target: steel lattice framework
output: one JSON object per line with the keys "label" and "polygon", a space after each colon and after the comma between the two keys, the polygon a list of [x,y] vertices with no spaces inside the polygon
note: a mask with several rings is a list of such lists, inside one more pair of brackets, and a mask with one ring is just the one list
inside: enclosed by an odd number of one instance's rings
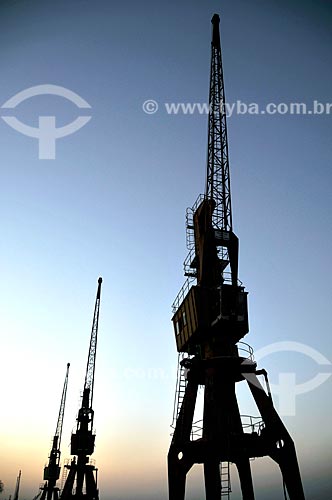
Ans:
{"label": "steel lattice framework", "polygon": [[67,363],[67,367],[65,379],[62,394],[60,406],[57,423],[55,434],[58,438],[58,448],[60,449],[61,440],[63,423],[64,417],[64,412],[65,408],[66,398],[68,383],[69,371],[70,363]]}
{"label": "steel lattice framework", "polygon": [[210,78],[209,101],[208,145],[207,171],[206,182],[206,197],[214,200],[215,204],[212,221],[214,228],[226,231],[232,231],[232,219],[229,162],[225,99],[219,30],[219,25],[216,23],[211,46],[211,59]]}
{"label": "steel lattice framework", "polygon": [[98,283],[98,287],[93,318],[89,350],[86,372],[84,386],[84,390],[89,389],[89,408],[92,408],[93,393],[94,383],[95,365],[97,344],[97,339],[99,316],[101,285],[103,279],[99,278]]}

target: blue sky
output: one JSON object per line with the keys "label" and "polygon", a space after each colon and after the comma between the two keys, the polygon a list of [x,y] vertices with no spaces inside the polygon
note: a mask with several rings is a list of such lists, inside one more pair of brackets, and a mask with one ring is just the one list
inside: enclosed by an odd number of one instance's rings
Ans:
{"label": "blue sky", "polygon": [[[1,68],[0,105],[21,90],[40,84],[60,85],[78,93],[91,105],[91,121],[77,133],[57,141],[55,160],[38,160],[38,141],[16,132],[0,119],[0,209],[1,219],[0,270],[2,431],[1,476],[6,488],[3,498],[13,493],[18,469],[22,469],[22,498],[27,500],[37,493],[55,427],[66,363],[72,362],[63,435],[62,458],[69,457],[69,443],[83,385],[93,308],[98,276],[103,276],[103,283],[94,403],[97,438],[95,457],[99,470],[101,496],[104,500],[161,499],[167,497],[166,464],[174,394],[177,357],[171,322],[171,304],[183,282],[182,263],[186,255],[184,213],[204,188],[206,159],[207,123],[206,115],[167,115],[164,102],[207,102],[211,30],[210,19],[215,11],[220,14],[227,102],[256,102],[262,107],[271,102],[331,102],[331,1],[286,0],[148,2],[66,1],[1,1],[0,62]],[[240,277],[249,292],[250,334],[244,339],[257,350],[278,341],[296,341],[311,346],[332,361],[331,326],[331,115],[233,115],[228,121],[234,229],[240,239]],[[330,490],[331,378],[314,391],[297,397],[295,416],[283,418],[296,442],[306,492],[314,498],[327,499]],[[78,111],[74,104],[55,96],[41,96],[25,101],[11,114],[36,127],[39,115],[55,115],[59,127],[78,117]],[[317,374],[317,364],[300,354],[286,352],[270,355],[261,362],[276,384],[280,373],[294,371],[300,383]],[[266,484],[272,485],[280,498],[280,478],[268,460],[255,460],[253,467],[258,500],[266,498]],[[202,500],[202,483],[199,468],[190,475],[188,500]],[[143,112],[141,104],[149,98],[159,102],[159,111],[151,116]],[[242,413],[257,412],[243,390]]]}

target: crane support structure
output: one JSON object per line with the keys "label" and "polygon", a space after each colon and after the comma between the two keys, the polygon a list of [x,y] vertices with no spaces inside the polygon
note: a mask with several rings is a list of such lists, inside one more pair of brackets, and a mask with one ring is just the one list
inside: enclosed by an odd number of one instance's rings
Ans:
{"label": "crane support structure", "polygon": [[[274,407],[265,370],[258,370],[251,347],[239,341],[249,332],[247,298],[247,293],[238,278],[238,238],[233,232],[225,100],[219,28],[220,18],[216,13],[212,19],[212,32],[208,132],[207,172],[205,194],[200,196],[192,208],[187,213],[187,244],[190,252],[184,264],[187,281],[173,304],[173,323],[176,343],[179,354],[179,369],[174,412],[174,431],[168,455],[168,470],[169,500],[185,500],[186,475],[194,464],[203,464],[204,470],[206,500],[217,500],[231,498],[230,462],[237,466],[243,500],[255,500],[251,471],[250,458],[268,456],[278,464],[290,500],[305,500],[294,443]],[[250,425],[245,426],[239,411],[235,387],[240,381],[246,381],[261,416],[250,418]],[[196,400],[199,386],[204,387],[203,420],[195,422]],[[260,384],[259,375],[264,375],[267,390]]]}
{"label": "crane support structure", "polygon": [[99,500],[99,495],[97,484],[97,470],[95,466],[89,462],[89,456],[93,454],[95,443],[95,435],[93,429],[94,412],[92,407],[96,356],[101,290],[102,278],[98,278],[98,285],[92,324],[88,358],[85,377],[81,407],[78,412],[76,432],[71,435],[71,455],[75,455],[69,465],[65,465],[69,471],[61,496],[61,500],[70,500],[74,499],[81,500]]}
{"label": "crane support structure", "polygon": [[52,448],[49,457],[48,465],[44,469],[44,477],[45,483],[41,488],[42,492],[41,496],[41,500],[58,500],[59,496],[59,488],[55,485],[60,476],[60,457],[61,453],[60,449],[62,432],[64,415],[69,373],[70,364],[67,363],[66,373],[63,388],[59,411],[56,428],[52,443]]}

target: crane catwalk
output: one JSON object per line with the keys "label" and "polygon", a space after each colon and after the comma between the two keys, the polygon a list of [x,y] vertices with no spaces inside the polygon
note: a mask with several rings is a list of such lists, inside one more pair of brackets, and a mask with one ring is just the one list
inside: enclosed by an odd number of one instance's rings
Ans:
{"label": "crane catwalk", "polygon": [[[205,196],[200,196],[187,217],[187,237],[190,252],[185,262],[185,273],[188,277],[186,285],[181,290],[173,306],[173,321],[176,343],[180,359],[174,416],[175,428],[168,455],[169,500],[185,500],[186,475],[195,463],[203,464],[204,470],[206,500],[220,500],[220,497],[229,498],[231,491],[229,464],[234,463],[237,467],[243,500],[255,500],[250,464],[250,458],[269,456],[279,465],[290,500],[303,500],[304,496],[294,443],[274,408],[270,392],[263,389],[257,376],[263,376],[268,386],[266,370],[258,370],[251,347],[240,341],[249,332],[247,298],[247,293],[238,278],[238,238],[233,232],[225,102],[219,28],[219,16],[215,14],[212,19],[211,69],[210,78],[207,169]],[[251,425],[250,431],[245,433],[235,391],[236,383],[246,381],[262,418],[258,425]],[[193,422],[199,385],[204,387],[203,422]]]}

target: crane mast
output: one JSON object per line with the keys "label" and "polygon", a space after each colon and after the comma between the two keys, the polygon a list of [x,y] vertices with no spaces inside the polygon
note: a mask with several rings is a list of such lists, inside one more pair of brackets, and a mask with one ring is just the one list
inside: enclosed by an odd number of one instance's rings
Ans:
{"label": "crane mast", "polygon": [[[89,456],[93,454],[95,443],[95,436],[93,429],[94,412],[92,407],[93,397],[95,367],[99,317],[102,278],[98,278],[98,284],[93,317],[89,349],[81,406],[78,412],[76,432],[71,435],[71,455],[75,456],[67,467],[70,470],[61,495],[61,500],[75,499],[98,500],[99,496],[97,485],[97,469],[91,464],[89,464]],[[74,485],[76,479],[76,487],[74,492]]]}
{"label": "crane mast", "polygon": [[[255,500],[251,471],[250,458],[269,456],[279,465],[290,500],[305,500],[294,443],[274,407],[265,370],[258,370],[251,347],[240,341],[249,331],[247,293],[238,278],[239,241],[233,230],[225,98],[219,27],[220,18],[216,13],[212,18],[212,32],[209,103],[207,167],[205,194],[199,196],[193,207],[187,211],[187,242],[189,254],[184,263],[187,280],[174,302],[172,319],[179,358],[178,382],[173,415],[174,431],[168,455],[168,470],[169,500],[185,500],[186,475],[195,463],[203,463],[206,500],[220,500],[220,496],[229,499],[231,494],[230,463],[234,463],[237,467],[243,500]],[[252,420],[259,424],[250,426],[251,432],[244,431],[244,424],[240,415],[235,386],[242,381],[247,382],[260,414]],[[203,420],[194,423],[198,386],[204,387]],[[268,391],[263,388],[258,378],[263,375]]]}
{"label": "crane mast", "polygon": [[44,469],[44,480],[46,481],[42,488],[41,500],[57,500],[59,495],[59,488],[56,487],[56,483],[60,475],[60,449],[62,432],[64,415],[69,373],[70,364],[67,363],[66,373],[63,388],[60,405],[56,428],[52,443],[52,448],[49,457],[48,465]]}

